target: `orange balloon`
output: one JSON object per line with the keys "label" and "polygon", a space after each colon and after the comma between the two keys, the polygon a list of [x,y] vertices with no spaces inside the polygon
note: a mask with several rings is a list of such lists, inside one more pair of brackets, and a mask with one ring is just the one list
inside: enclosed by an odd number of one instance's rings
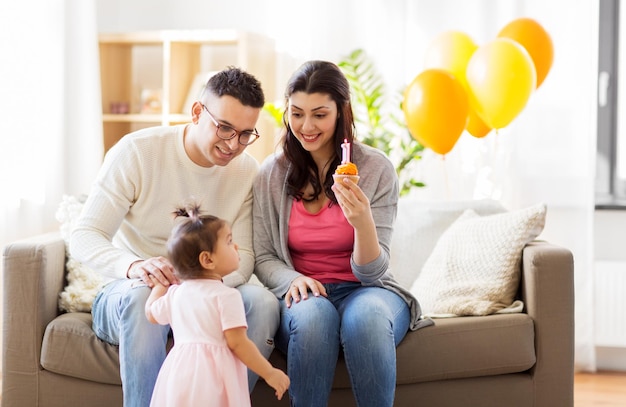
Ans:
{"label": "orange balloon", "polygon": [[548,32],[536,21],[530,18],[519,18],[509,23],[498,33],[497,37],[504,38],[509,38],[521,44],[527,51],[531,57],[535,67],[537,76],[536,88],[538,88],[543,82],[551,68],[553,61],[554,48],[552,40]]}
{"label": "orange balloon", "polygon": [[[425,64],[425,68],[440,68],[450,71],[461,83],[469,94],[468,84],[466,77],[466,71],[467,65],[472,55],[477,50],[478,46],[468,34],[458,31],[445,31],[437,36],[429,46],[426,53]],[[478,138],[486,136],[491,130],[478,115],[470,105],[468,119],[466,129],[471,135]]]}
{"label": "orange balloon", "polygon": [[468,82],[470,104],[486,125],[494,129],[499,129],[506,126],[523,110],[536,86],[536,72],[531,58],[526,50],[518,43],[508,38],[496,38],[496,39],[479,48],[472,56],[468,64],[466,74]]}
{"label": "orange balloon", "polygon": [[482,138],[489,134],[492,129],[485,123],[470,105],[468,120],[466,128],[469,134],[477,138]]}
{"label": "orange balloon", "polygon": [[407,125],[411,134],[418,142],[439,154],[445,155],[453,148],[465,128],[468,119],[469,105],[467,93],[458,79],[448,71],[443,69],[427,69],[418,75],[404,91],[403,109]]}

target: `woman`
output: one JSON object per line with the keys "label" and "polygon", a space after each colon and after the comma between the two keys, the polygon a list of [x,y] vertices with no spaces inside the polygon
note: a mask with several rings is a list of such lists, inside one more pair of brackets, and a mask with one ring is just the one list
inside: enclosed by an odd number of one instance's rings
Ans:
{"label": "woman", "polygon": [[[293,406],[327,406],[337,360],[342,349],[348,369],[357,405],[381,407],[393,405],[396,381],[396,348],[409,329],[415,330],[432,322],[420,319],[420,308],[415,298],[395,281],[389,270],[389,250],[398,197],[398,180],[392,164],[382,152],[355,141],[349,84],[340,69],[332,62],[310,61],[300,67],[291,78],[286,89],[285,131],[282,141],[282,151],[268,158],[263,164],[253,186],[254,200],[254,243],[257,276],[281,301],[281,322],[276,336],[277,348],[286,353],[291,384],[289,395]],[[341,161],[344,140],[351,144],[351,160],[358,166],[360,178],[358,185],[348,180],[334,184],[332,175]]]}

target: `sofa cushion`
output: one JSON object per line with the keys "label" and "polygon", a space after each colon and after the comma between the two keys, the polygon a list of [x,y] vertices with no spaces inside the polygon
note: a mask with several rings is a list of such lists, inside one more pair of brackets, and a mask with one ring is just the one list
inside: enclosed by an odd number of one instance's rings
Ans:
{"label": "sofa cushion", "polygon": [[[428,329],[409,332],[397,348],[397,384],[406,384],[427,381],[485,376],[523,372],[531,368],[535,363],[534,328],[532,319],[525,313],[482,317],[462,317],[443,319]],[[91,315],[87,313],[67,313],[58,317],[49,324],[46,330],[42,347],[41,364],[47,371],[82,379],[111,384],[120,384],[118,348],[99,340],[91,330]],[[351,388],[344,360],[339,359],[334,384],[334,388]],[[275,349],[270,359],[275,366],[286,370],[285,356]]]}
{"label": "sofa cushion", "polygon": [[[434,326],[416,331],[409,331],[397,349],[397,385],[440,380],[479,377],[524,372],[533,367],[536,361],[535,350],[535,335],[533,321],[527,314],[494,315],[481,317],[458,317],[439,320]],[[333,388],[351,388],[348,372],[344,360],[340,357],[336,369]],[[286,371],[287,365],[285,356],[276,349],[269,358],[273,365]]]}
{"label": "sofa cushion", "polygon": [[521,256],[523,247],[539,235],[545,224],[546,208],[545,204],[538,204],[527,208],[504,213],[481,217],[469,208],[443,233],[411,289],[412,293],[419,299],[423,312],[426,316],[485,315],[501,312],[521,312],[523,304],[513,301],[519,287]]}
{"label": "sofa cushion", "polygon": [[121,385],[118,348],[98,339],[91,327],[92,323],[91,313],[73,312],[60,315],[51,322],[46,328],[42,345],[41,358],[40,363],[46,370],[60,374],[102,383]]}
{"label": "sofa cushion", "polygon": [[500,202],[490,199],[459,201],[425,201],[410,196],[400,198],[398,204],[397,218],[395,223],[391,244],[391,269],[397,281],[408,290],[418,276],[424,264],[434,248],[439,238],[450,225],[467,209],[472,209],[481,216],[505,212],[506,210]]}
{"label": "sofa cushion", "polygon": [[397,383],[402,384],[448,379],[466,378],[523,372],[533,367],[536,361],[534,324],[532,318],[526,314],[514,314],[494,315],[479,317],[457,317],[438,320],[436,324],[428,328],[408,333],[397,349]]}
{"label": "sofa cushion", "polygon": [[[92,329],[92,317],[90,313],[82,312],[69,312],[58,316],[47,326],[43,338],[40,363],[44,369],[56,373],[81,379],[108,384],[121,385],[119,358],[119,347],[107,343],[99,339]],[[173,338],[170,334],[166,348],[168,352],[173,345]]]}

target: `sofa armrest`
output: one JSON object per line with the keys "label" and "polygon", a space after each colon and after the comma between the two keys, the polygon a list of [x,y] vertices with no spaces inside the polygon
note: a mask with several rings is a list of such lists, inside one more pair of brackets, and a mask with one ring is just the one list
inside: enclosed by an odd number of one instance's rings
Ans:
{"label": "sofa armrest", "polygon": [[41,368],[40,363],[41,346],[45,328],[58,314],[58,296],[64,286],[66,250],[65,243],[58,233],[49,233],[14,242],[5,247],[3,253],[3,339],[2,378],[3,398],[22,401],[21,405],[36,405],[38,372]]}
{"label": "sofa armrest", "polygon": [[537,362],[532,371],[536,388],[534,392],[536,406],[573,406],[574,344],[574,268],[573,255],[568,249],[543,241],[535,241],[524,247],[522,259],[522,270],[521,293],[528,314],[533,318],[535,330],[535,342]]}

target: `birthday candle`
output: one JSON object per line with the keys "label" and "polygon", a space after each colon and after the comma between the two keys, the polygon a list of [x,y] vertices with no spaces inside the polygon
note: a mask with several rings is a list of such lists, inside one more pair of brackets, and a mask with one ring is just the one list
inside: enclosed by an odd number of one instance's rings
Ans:
{"label": "birthday candle", "polygon": [[348,139],[344,139],[344,144],[343,142],[341,146],[342,148],[342,164],[346,164],[346,163],[350,162],[350,143],[346,140]]}

